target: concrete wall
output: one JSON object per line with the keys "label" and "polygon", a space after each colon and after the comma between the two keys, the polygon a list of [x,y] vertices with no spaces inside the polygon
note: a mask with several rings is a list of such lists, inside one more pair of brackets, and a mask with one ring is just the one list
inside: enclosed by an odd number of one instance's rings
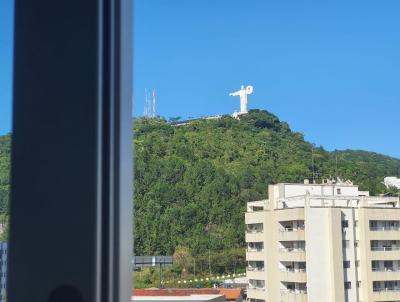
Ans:
{"label": "concrete wall", "polygon": [[318,302],[322,301],[329,302],[345,302],[344,293],[343,254],[342,245],[341,222],[341,213],[340,209],[332,208],[316,208],[306,207],[305,211],[306,225],[306,248],[307,276],[313,276],[307,279],[308,302]]}

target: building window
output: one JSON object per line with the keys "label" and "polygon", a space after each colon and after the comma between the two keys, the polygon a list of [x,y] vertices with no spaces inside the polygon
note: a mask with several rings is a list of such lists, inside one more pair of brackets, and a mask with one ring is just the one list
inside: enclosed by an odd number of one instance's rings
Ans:
{"label": "building window", "polygon": [[361,286],[361,281],[357,281],[357,287],[360,288]]}
{"label": "building window", "polygon": [[337,188],[337,195],[341,195],[341,188]]}
{"label": "building window", "polygon": [[354,243],[354,246],[357,247],[359,246],[359,242],[357,239]]}
{"label": "building window", "polygon": [[347,290],[351,289],[351,282],[347,281],[349,282],[344,282],[344,288]]}
{"label": "building window", "polygon": [[349,223],[348,220],[343,220],[342,223],[342,228],[348,228],[349,227]]}
{"label": "building window", "polygon": [[350,268],[350,261],[343,261],[343,268]]}
{"label": "building window", "polygon": [[359,267],[360,266],[360,262],[361,261],[357,260],[355,262],[356,267]]}

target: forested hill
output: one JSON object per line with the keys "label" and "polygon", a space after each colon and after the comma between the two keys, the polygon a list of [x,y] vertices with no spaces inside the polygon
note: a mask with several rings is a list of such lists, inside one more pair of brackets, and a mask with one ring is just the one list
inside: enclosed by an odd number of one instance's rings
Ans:
{"label": "forested hill", "polygon": [[[162,120],[150,119],[137,119],[135,125],[135,136],[136,158],[135,162],[136,232],[136,249],[138,253],[171,253],[177,245],[187,246],[195,252],[203,253],[209,246],[214,250],[225,249],[244,245],[244,215],[246,202],[266,198],[268,184],[280,182],[301,182],[306,178],[312,178],[312,144],[305,141],[302,134],[291,131],[287,123],[281,121],[275,116],[265,111],[253,110],[239,121],[228,116],[218,120],[201,120],[182,126],[174,126]],[[314,147],[315,170],[322,179],[337,175],[344,179],[350,179],[373,194],[381,192],[386,188],[381,184],[384,176],[396,175],[400,164],[400,160],[378,154],[361,151],[343,151],[327,152],[321,147]]]}
{"label": "forested hill", "polygon": [[[204,254],[209,248],[214,251],[228,250],[244,246],[244,215],[246,202],[266,198],[268,184],[280,182],[299,182],[312,177],[312,144],[305,141],[302,134],[291,131],[287,123],[281,121],[275,116],[265,111],[253,110],[239,121],[227,116],[217,120],[206,120],[194,121],[187,125],[177,126],[162,119],[135,118],[135,248],[136,254],[172,254],[177,246],[187,247],[195,254]],[[400,160],[374,153],[362,151],[343,151],[327,152],[321,147],[314,147],[315,169],[321,179],[337,175],[344,179],[351,179],[364,190],[370,190],[372,194],[383,192],[385,188],[381,183],[384,176],[396,175],[400,165]],[[6,210],[8,201],[8,179],[10,141],[8,136],[0,137],[0,209]]]}

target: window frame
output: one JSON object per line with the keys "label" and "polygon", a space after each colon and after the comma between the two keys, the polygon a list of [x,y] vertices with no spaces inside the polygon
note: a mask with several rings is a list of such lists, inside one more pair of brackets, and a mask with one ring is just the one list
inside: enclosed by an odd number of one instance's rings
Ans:
{"label": "window frame", "polygon": [[77,0],[61,1],[45,0],[39,1],[15,0],[14,36],[13,111],[10,222],[7,301],[16,302],[28,300],[53,302],[61,300],[105,302],[128,301],[131,297],[132,275],[131,264],[133,247],[132,162],[132,4],[130,0]]}

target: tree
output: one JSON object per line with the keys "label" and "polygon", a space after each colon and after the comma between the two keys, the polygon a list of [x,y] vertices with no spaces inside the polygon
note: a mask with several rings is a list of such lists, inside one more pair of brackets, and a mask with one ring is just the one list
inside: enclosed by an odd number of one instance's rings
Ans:
{"label": "tree", "polygon": [[193,262],[193,258],[188,248],[184,246],[177,246],[173,255],[174,263],[175,264],[182,268],[183,272],[187,271],[190,266],[192,266]]}

